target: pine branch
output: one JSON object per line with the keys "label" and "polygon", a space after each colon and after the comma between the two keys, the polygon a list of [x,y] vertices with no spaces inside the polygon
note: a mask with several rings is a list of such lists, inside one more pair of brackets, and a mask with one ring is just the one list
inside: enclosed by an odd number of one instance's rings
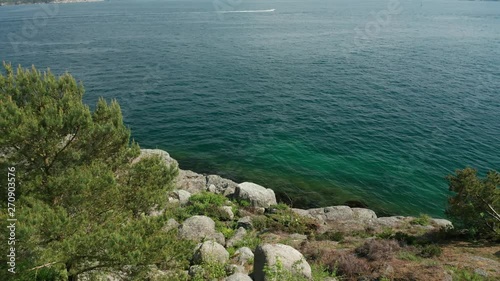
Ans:
{"label": "pine branch", "polygon": [[62,262],[52,262],[50,263],[49,263],[35,267],[28,270],[29,271],[37,270],[42,268],[49,267],[55,264],[60,263]]}

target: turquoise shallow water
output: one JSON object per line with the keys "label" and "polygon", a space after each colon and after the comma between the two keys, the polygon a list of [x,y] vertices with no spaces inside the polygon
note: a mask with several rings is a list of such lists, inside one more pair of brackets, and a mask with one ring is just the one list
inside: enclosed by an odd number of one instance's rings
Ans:
{"label": "turquoise shallow water", "polygon": [[180,161],[182,167],[200,172],[215,173],[240,181],[251,181],[279,190],[283,198],[292,197],[296,206],[339,204],[349,200],[360,200],[379,212],[415,215],[422,212],[442,216],[448,189],[444,177],[455,169],[471,165],[483,172],[500,167],[500,2],[324,0],[302,1],[217,1],[180,1],[117,1],[61,5],[0,7],[0,59],[27,66],[33,64],[40,68],[49,67],[57,73],[68,71],[84,82],[87,92],[85,101],[93,105],[99,96],[118,99],[122,105],[125,120],[142,146],[164,148]]}

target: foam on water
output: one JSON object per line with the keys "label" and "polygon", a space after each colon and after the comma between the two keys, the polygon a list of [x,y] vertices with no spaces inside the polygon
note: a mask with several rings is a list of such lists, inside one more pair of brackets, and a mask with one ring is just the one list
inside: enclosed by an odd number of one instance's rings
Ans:
{"label": "foam on water", "polygon": [[268,9],[266,10],[243,10],[225,11],[218,11],[218,13],[264,13],[273,12],[276,10],[274,9]]}

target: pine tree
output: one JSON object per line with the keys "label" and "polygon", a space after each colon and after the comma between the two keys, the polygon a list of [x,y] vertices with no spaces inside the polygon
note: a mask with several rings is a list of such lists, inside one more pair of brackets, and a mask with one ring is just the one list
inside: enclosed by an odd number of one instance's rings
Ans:
{"label": "pine tree", "polygon": [[468,168],[461,170],[457,170],[455,175],[449,175],[447,178],[449,182],[449,190],[456,194],[451,196],[448,201],[449,205],[446,211],[447,215],[454,219],[456,225],[463,229],[467,229],[473,236],[498,239],[500,236],[500,188],[500,174],[495,171],[489,171],[484,179],[478,177],[476,169]]}
{"label": "pine tree", "polygon": [[[128,277],[139,276],[152,264],[169,261],[183,252],[171,232],[161,231],[167,216],[147,216],[152,209],[162,209],[167,201],[166,195],[177,173],[177,167],[167,166],[160,158],[150,157],[132,162],[139,154],[139,145],[130,141],[130,131],[123,123],[120,107],[116,101],[109,103],[101,98],[93,111],[81,101],[85,90],[69,73],[56,78],[49,70],[42,73],[34,68],[25,70],[20,67],[15,72],[9,64],[4,64],[5,74],[0,74],[0,157],[2,187],[6,182],[6,167],[15,165],[17,178],[16,201],[16,214],[17,222],[16,237],[17,263],[15,280],[75,280],[84,273],[126,271]],[[6,219],[6,192],[2,192],[0,220],[4,223]],[[5,275],[7,270],[2,270],[0,279],[7,280],[13,276]],[[4,248],[7,241],[0,241]]]}

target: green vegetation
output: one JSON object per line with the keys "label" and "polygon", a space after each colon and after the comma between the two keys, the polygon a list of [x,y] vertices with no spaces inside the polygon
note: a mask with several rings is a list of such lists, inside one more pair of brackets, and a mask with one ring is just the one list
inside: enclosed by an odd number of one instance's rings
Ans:
{"label": "green vegetation", "polygon": [[[297,262],[292,266],[293,270],[288,270],[284,268],[283,264],[278,257],[274,266],[265,266],[264,271],[266,275],[266,280],[275,281],[287,280],[288,281],[306,281],[311,279],[297,274],[293,271],[300,272],[300,261]],[[329,272],[326,267],[319,265],[315,264],[311,266],[312,280],[315,281],[321,281],[328,277],[336,277],[336,271]]]}
{"label": "green vegetation", "polygon": [[[133,161],[139,154],[139,146],[130,139],[130,131],[124,126],[119,105],[116,101],[108,103],[101,98],[93,111],[81,101],[85,90],[68,74],[57,77],[48,71],[43,74],[34,68],[27,70],[19,68],[15,71],[10,65],[4,65],[5,73],[0,75],[0,154],[1,177],[6,177],[7,167],[16,166],[16,217],[19,222],[16,227],[17,241],[23,241],[15,245],[18,259],[16,280],[75,280],[78,274],[92,274],[97,270],[112,272],[122,270],[127,264],[127,275],[140,278],[151,264],[184,266],[191,249],[190,243],[178,240],[175,231],[165,232],[161,230],[168,218],[164,216],[151,217],[146,215],[155,208],[161,209],[167,201],[166,194],[172,187],[172,179],[177,175],[177,167],[167,166],[160,158],[152,157]],[[7,239],[1,235],[2,252],[6,253]],[[7,210],[5,194],[3,192],[0,209]],[[7,213],[1,212],[0,219],[3,225],[7,219]],[[2,269],[0,279],[8,281],[7,272]],[[0,178],[1,182],[7,182],[7,178]]]}
{"label": "green vegetation", "polygon": [[337,231],[328,231],[326,232],[315,236],[315,239],[318,241],[327,240],[341,242],[343,239],[344,241],[344,233]]}
{"label": "green vegetation", "polygon": [[420,261],[421,259],[421,257],[419,257],[412,252],[407,250],[402,250],[397,254],[397,258],[402,259],[400,260],[415,261]]}
{"label": "green vegetation", "polygon": [[410,223],[416,225],[426,226],[430,224],[431,220],[431,217],[425,214],[421,214],[420,216],[413,219]]}
{"label": "green vegetation", "polygon": [[219,280],[222,278],[227,276],[226,267],[226,265],[218,262],[205,262],[200,265],[196,271],[196,272],[191,280],[194,281],[215,280]]}
{"label": "green vegetation", "polygon": [[282,204],[282,206],[275,209],[273,213],[268,214],[259,216],[254,216],[252,219],[252,223],[254,227],[258,230],[282,231],[288,233],[311,234],[318,228],[317,222],[313,219],[301,216],[292,211],[288,206]]}
{"label": "green vegetation", "polygon": [[453,279],[453,280],[466,281],[481,281],[488,280],[488,279],[467,269],[461,268],[451,267],[450,269],[452,273]]}
{"label": "green vegetation", "polygon": [[247,232],[247,233],[242,240],[237,242],[234,246],[235,250],[236,249],[243,247],[247,247],[254,251],[258,245],[262,242],[255,232],[251,231],[249,232]]}
{"label": "green vegetation", "polygon": [[432,244],[423,246],[422,245],[419,255],[420,256],[424,258],[429,258],[438,257],[442,254],[442,250],[441,249],[438,245]]}
{"label": "green vegetation", "polygon": [[457,194],[449,198],[449,205],[446,212],[449,217],[453,219],[456,227],[467,230],[472,237],[479,237],[500,239],[500,188],[500,174],[495,171],[488,172],[485,178],[478,178],[477,171],[471,168],[464,168],[466,169],[456,171],[455,175],[450,175],[447,177],[449,184],[449,190]]}

